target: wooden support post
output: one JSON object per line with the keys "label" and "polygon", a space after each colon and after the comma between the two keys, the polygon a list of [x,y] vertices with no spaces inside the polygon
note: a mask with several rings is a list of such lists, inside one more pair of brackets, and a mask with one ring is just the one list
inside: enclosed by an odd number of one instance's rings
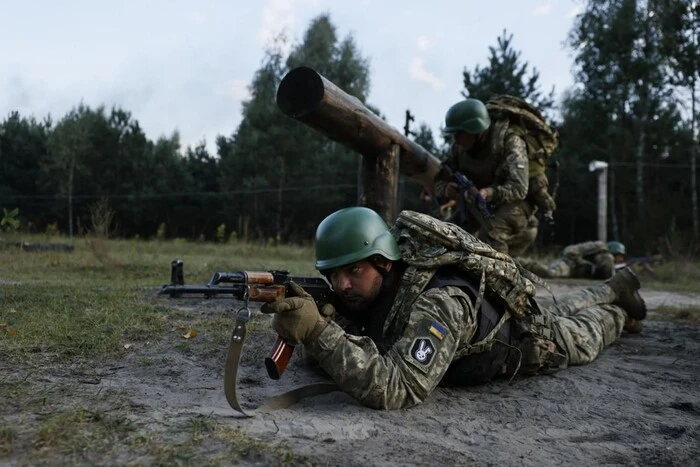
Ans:
{"label": "wooden support post", "polygon": [[376,155],[365,155],[360,160],[360,169],[358,173],[358,204],[368,207],[376,211],[390,227],[394,222],[397,215],[397,199],[399,174],[400,148],[399,144],[392,144],[386,152]]}
{"label": "wooden support post", "polygon": [[364,156],[359,159],[358,182],[358,197],[357,204],[361,206],[373,207],[375,196],[375,189],[377,185],[376,176],[376,157],[372,156]]}
{"label": "wooden support post", "polygon": [[398,190],[400,155],[400,146],[397,144],[392,144],[385,153],[379,155],[376,159],[376,173],[375,204],[374,208],[389,225],[393,225],[397,215]]}

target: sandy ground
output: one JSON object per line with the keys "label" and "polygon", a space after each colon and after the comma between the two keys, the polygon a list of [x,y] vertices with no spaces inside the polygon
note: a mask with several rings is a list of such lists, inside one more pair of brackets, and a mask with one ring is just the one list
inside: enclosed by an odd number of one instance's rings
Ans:
{"label": "sandy ground", "polygon": [[[132,416],[142,426],[165,432],[170,426],[198,414],[246,432],[251,438],[273,444],[285,442],[294,453],[296,462],[315,465],[491,465],[614,464],[637,465],[700,465],[700,328],[653,320],[655,308],[662,306],[700,305],[700,296],[654,291],[643,291],[652,315],[641,335],[624,335],[591,365],[566,369],[553,375],[515,379],[510,385],[504,380],[476,388],[438,388],[422,406],[396,411],[377,411],[365,408],[344,393],[333,393],[305,400],[290,408],[250,418],[241,417],[229,408],[222,389],[224,351],[186,354],[167,341],[134,350],[125,359],[97,364],[48,368],[41,377],[59,387],[82,382],[79,390],[65,395],[66,400],[116,392],[133,407]],[[269,380],[261,360],[275,341],[271,331],[265,331],[267,317],[255,312],[254,319],[264,324],[249,337],[238,383],[242,402],[252,407],[285,390],[326,379],[301,365],[298,350],[282,380]],[[223,300],[145,298],[192,314],[213,313],[217,308],[231,306]],[[581,286],[574,282],[553,285],[556,293]],[[15,453],[8,461],[10,465],[24,465],[22,453]],[[251,458],[250,463],[275,463],[264,455]],[[147,366],[137,364],[146,355],[153,363]]]}

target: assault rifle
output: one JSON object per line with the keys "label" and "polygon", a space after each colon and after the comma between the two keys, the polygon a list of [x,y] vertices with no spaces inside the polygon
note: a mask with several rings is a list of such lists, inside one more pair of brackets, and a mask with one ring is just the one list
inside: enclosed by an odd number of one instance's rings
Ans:
{"label": "assault rifle", "polygon": [[[659,254],[649,256],[635,257],[627,258],[623,266],[636,267],[649,273],[653,275],[656,273],[653,266],[662,263],[664,259],[663,255]],[[619,267],[616,265],[616,269]]]}
{"label": "assault rifle", "polygon": [[[457,209],[460,224],[464,224],[467,218],[467,211],[478,220],[480,224],[488,230],[491,230],[491,220],[494,216],[489,209],[486,201],[472,181],[461,172],[455,171],[452,176],[460,189],[460,195],[458,196]],[[469,198],[470,202],[465,198]]]}
{"label": "assault rifle", "polygon": [[[334,295],[329,285],[322,277],[305,277],[291,276],[288,271],[280,270],[273,270],[265,272],[240,271],[232,272],[215,272],[207,284],[199,285],[185,285],[184,279],[183,260],[176,259],[171,262],[171,282],[163,286],[158,294],[177,298],[186,295],[202,295],[206,298],[228,297],[243,300],[246,304],[239,312],[244,311],[243,316],[237,316],[237,320],[247,321],[250,316],[246,301],[263,302],[271,302],[287,297],[290,292],[289,283],[294,282],[300,286],[313,297],[320,310],[324,304],[332,303]],[[278,336],[270,356],[265,359],[265,366],[271,379],[279,379],[285,370],[294,351],[294,347]],[[236,339],[236,330],[232,338]]]}

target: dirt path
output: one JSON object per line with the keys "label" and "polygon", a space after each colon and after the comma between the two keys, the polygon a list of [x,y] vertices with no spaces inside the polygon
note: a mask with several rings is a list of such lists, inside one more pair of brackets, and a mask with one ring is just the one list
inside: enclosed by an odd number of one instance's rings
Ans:
{"label": "dirt path", "polygon": [[[109,397],[116,395],[132,408],[129,416],[143,430],[166,434],[194,417],[202,417],[238,429],[267,446],[285,446],[294,456],[284,459],[293,463],[320,465],[424,465],[453,464],[505,465],[600,464],[697,465],[700,454],[700,328],[649,320],[642,335],[625,335],[591,365],[566,369],[554,375],[516,379],[510,386],[504,380],[477,388],[440,388],[421,406],[401,411],[377,411],[365,408],[343,393],[334,393],[306,400],[290,408],[248,419],[236,415],[228,406],[222,390],[224,352],[205,350],[186,353],[168,341],[136,349],[123,360],[87,366],[47,368],[41,377],[56,387],[74,388],[65,392],[63,403],[89,398]],[[256,331],[246,346],[247,356],[241,371],[239,389],[245,404],[257,405],[276,393],[325,378],[302,367],[296,356],[281,381],[268,380],[261,359],[275,338],[270,331]],[[648,291],[643,294],[652,311],[661,305],[700,305],[700,296]],[[177,308],[194,313],[209,313],[225,304],[182,299]],[[260,452],[247,454],[251,463],[277,463],[279,458],[266,455],[262,446]],[[126,449],[115,457],[117,463],[137,462]],[[10,465],[26,464],[20,452],[10,457]],[[567,283],[554,286],[557,293],[580,285]],[[209,449],[213,456],[218,445],[212,444]],[[255,320],[268,320],[256,312]],[[170,307],[174,302],[159,298]],[[141,364],[146,356],[151,364]]]}

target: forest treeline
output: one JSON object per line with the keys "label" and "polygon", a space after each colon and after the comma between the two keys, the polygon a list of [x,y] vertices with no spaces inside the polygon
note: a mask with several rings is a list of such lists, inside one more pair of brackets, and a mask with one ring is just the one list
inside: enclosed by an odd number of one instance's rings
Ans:
{"label": "forest treeline", "polygon": [[[328,14],[313,19],[300,42],[287,54],[276,48],[268,50],[249,87],[252,96],[244,103],[241,124],[228,135],[218,135],[213,154],[204,143],[183,149],[177,133],[151,141],[128,109],[78,105],[60,119],[38,118],[11,111],[0,124],[0,227],[42,232],[51,229],[78,235],[86,229],[96,204],[108,205],[114,215],[113,234],[123,237],[241,238],[285,242],[310,242],[318,222],[333,210],[357,203],[358,155],[282,114],[274,102],[279,81],[289,70],[302,65],[313,68],[380,115],[382,111],[368,102],[371,75],[369,63],[352,35],[340,38]],[[488,63],[472,67],[465,63],[463,95],[484,99],[498,92],[526,98],[550,117],[560,134],[559,170],[550,170],[551,189],[557,184],[556,224],[541,227],[539,248],[597,238],[597,176],[587,170],[590,160],[609,162],[609,237],[623,241],[638,252],[698,253],[698,83],[700,76],[700,2],[681,0],[589,0],[575,21],[566,43],[574,57],[574,85],[554,100],[554,90],[542,90],[539,72],[522,57],[511,34],[504,30],[489,50]],[[445,152],[445,141],[424,123],[414,124],[412,138],[440,158]],[[410,180],[400,181],[400,207],[428,211],[434,208],[419,201],[420,187]]]}

